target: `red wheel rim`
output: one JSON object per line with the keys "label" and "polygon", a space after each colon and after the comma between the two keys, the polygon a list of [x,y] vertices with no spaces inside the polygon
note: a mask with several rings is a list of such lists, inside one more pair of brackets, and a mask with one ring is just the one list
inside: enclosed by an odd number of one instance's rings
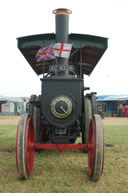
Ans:
{"label": "red wheel rim", "polygon": [[95,153],[95,138],[94,123],[92,119],[90,122],[89,129],[88,144],[88,164],[89,176],[91,176],[94,168]]}
{"label": "red wheel rim", "polygon": [[18,138],[19,130],[20,120],[17,127],[16,141],[16,160],[17,172],[19,170],[18,167]]}
{"label": "red wheel rim", "polygon": [[29,174],[33,173],[32,172],[33,167],[34,163],[35,149],[35,142],[34,129],[34,125],[32,119],[28,119],[26,129],[26,165],[28,173]]}

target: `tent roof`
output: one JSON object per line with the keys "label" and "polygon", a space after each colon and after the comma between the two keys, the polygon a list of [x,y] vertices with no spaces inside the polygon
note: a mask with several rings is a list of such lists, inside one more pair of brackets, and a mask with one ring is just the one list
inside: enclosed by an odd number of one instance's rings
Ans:
{"label": "tent roof", "polygon": [[[72,43],[73,47],[72,48],[71,54],[69,59],[69,63],[70,65],[74,64],[75,69],[75,73],[79,71],[80,61],[80,48],[82,48],[82,60],[83,64],[82,69],[83,67],[83,73],[87,75],[90,75],[104,53],[107,48],[107,43],[108,39],[106,38],[96,36],[80,34],[70,34],[69,37],[69,43]],[[56,42],[56,38],[54,33],[50,33],[52,34],[45,34],[35,35],[17,38],[18,42],[18,47],[23,55],[37,75],[39,75],[43,73],[43,66],[42,62],[37,63],[35,57],[36,54],[38,50],[42,47],[44,47]],[[45,61],[45,68],[44,70],[46,74],[49,70],[49,65],[54,64],[56,60]],[[75,54],[72,53],[76,52],[75,53]]]}
{"label": "tent roof", "polygon": [[23,100],[19,97],[8,97],[0,96],[0,103],[5,102],[23,102]]}
{"label": "tent roof", "polygon": [[102,96],[97,96],[97,101],[117,101],[124,100],[122,101],[127,100],[128,100],[128,95],[100,95]]}

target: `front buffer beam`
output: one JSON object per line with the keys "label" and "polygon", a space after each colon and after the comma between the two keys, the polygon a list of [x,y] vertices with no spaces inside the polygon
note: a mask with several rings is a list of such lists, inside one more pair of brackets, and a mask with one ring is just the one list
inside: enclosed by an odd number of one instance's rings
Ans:
{"label": "front buffer beam", "polygon": [[65,144],[59,143],[57,144],[35,144],[35,149],[57,149],[58,152],[64,152],[65,149],[88,149],[88,145],[84,144]]}

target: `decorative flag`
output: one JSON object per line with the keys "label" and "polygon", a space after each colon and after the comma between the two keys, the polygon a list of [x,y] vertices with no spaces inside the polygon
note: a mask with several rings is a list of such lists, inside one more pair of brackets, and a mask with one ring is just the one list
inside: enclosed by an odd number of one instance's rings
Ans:
{"label": "decorative flag", "polygon": [[56,43],[53,48],[54,50],[54,54],[55,56],[65,58],[69,58],[70,52],[71,52],[72,44],[62,43]]}
{"label": "decorative flag", "polygon": [[49,46],[40,48],[37,53],[35,57],[37,62],[43,62],[49,60],[55,59],[53,48],[53,44],[52,44]]}

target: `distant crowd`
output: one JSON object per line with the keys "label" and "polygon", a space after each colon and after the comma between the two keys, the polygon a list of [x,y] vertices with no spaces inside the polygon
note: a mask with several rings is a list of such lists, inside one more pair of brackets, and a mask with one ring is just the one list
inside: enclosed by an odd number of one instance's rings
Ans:
{"label": "distant crowd", "polygon": [[128,105],[126,104],[119,103],[121,104],[117,107],[117,111],[121,112],[120,113],[120,116],[123,117],[128,117]]}
{"label": "distant crowd", "polygon": [[[112,110],[111,114],[112,112],[112,117],[114,112],[116,116],[121,117],[128,117],[128,104],[124,103],[117,103],[116,109],[117,110],[113,112]],[[106,111],[105,107],[104,109],[105,105],[103,104],[99,105],[97,107],[98,114],[100,114],[102,118],[104,118],[104,114]]]}

